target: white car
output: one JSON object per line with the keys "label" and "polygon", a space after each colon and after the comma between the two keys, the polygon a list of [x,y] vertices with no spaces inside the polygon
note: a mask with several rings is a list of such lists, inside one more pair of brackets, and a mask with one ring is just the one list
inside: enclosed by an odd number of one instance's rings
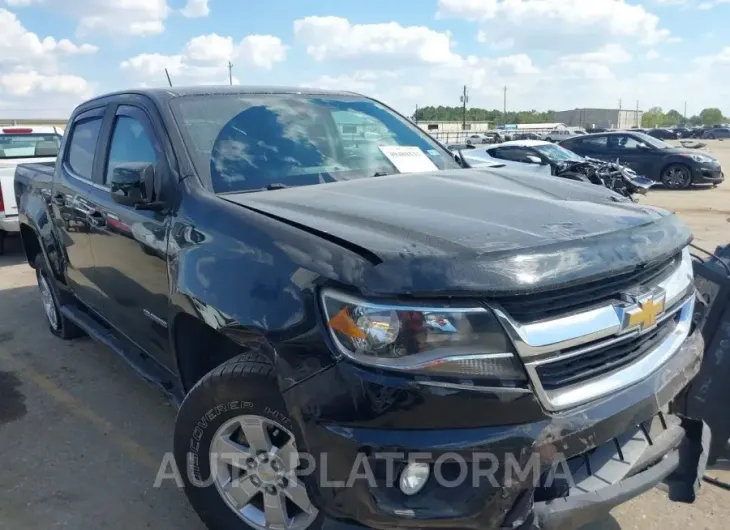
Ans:
{"label": "white car", "polygon": [[466,140],[466,145],[492,144],[497,143],[501,136],[497,133],[476,133],[469,136]]}
{"label": "white car", "polygon": [[4,252],[5,235],[19,232],[18,215],[14,189],[14,178],[16,165],[24,163],[49,162],[54,161],[58,152],[63,133],[62,129],[52,126],[0,126],[0,255]]}
{"label": "white car", "polygon": [[508,167],[549,176],[553,174],[553,169],[558,163],[568,161],[583,161],[582,157],[560,146],[547,141],[537,140],[517,140],[494,145],[484,148],[477,148],[462,151],[462,155],[467,163],[472,167],[483,167],[488,164],[500,163]]}
{"label": "white car", "polygon": [[579,129],[562,129],[560,130],[555,130],[548,132],[545,136],[545,140],[551,142],[555,143],[572,138],[576,136],[584,135],[587,133],[583,130]]}

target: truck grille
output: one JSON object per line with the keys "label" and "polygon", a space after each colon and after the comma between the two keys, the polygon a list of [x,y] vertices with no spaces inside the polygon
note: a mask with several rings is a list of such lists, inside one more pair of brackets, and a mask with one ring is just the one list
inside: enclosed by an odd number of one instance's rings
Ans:
{"label": "truck grille", "polygon": [[531,322],[556,316],[562,316],[568,313],[605,302],[618,299],[621,294],[639,286],[658,283],[671,274],[681,259],[681,253],[661,262],[638,268],[633,271],[612,277],[580,285],[547,292],[501,298],[497,300],[506,313],[519,322]]}
{"label": "truck grille", "polygon": [[[581,383],[606,374],[626,366],[640,359],[667,338],[676,328],[678,317],[676,316],[662,323],[654,330],[638,337],[628,338],[624,341],[578,355],[535,367],[544,390],[553,390]],[[571,354],[570,350],[566,350],[564,354]],[[579,349],[586,349],[585,345]]]}

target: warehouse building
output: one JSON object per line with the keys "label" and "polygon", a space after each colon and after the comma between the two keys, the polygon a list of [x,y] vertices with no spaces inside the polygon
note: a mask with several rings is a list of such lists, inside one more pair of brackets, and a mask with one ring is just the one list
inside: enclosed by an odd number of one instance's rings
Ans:
{"label": "warehouse building", "polygon": [[629,129],[633,127],[640,127],[643,113],[642,111],[623,109],[609,109],[584,108],[578,109],[559,111],[555,113],[555,119],[570,127],[595,128],[622,129]]}

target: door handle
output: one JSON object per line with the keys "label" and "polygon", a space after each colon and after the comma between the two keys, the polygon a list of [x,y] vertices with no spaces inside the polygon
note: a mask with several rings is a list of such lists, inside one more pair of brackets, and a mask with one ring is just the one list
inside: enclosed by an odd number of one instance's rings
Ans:
{"label": "door handle", "polygon": [[66,202],[65,199],[65,195],[61,193],[57,193],[57,194],[53,196],[53,201],[56,205],[61,206],[65,206]]}
{"label": "door handle", "polygon": [[93,226],[98,228],[106,226],[106,221],[102,213],[96,210],[91,210],[86,216],[89,223]]}

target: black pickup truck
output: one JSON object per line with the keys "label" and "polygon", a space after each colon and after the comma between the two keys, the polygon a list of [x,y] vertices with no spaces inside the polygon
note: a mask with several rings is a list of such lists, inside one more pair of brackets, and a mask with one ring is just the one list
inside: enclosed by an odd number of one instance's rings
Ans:
{"label": "black pickup truck", "polygon": [[519,529],[570,529],[605,515],[611,508],[664,481],[673,500],[693,502],[710,437],[704,422],[683,416],[675,403],[700,366],[704,343],[691,322],[696,295],[688,246],[692,235],[674,214],[632,203],[602,187],[523,174],[504,168],[464,169],[447,150],[405,118],[379,102],[357,94],[303,89],[207,87],[129,91],[98,97],[74,110],[56,163],[19,165],[14,183],[26,260],[35,270],[50,331],[64,340],[86,333],[114,350],[180,404],[174,435],[175,458],[190,502],[210,529],[302,530],[326,527]]}

